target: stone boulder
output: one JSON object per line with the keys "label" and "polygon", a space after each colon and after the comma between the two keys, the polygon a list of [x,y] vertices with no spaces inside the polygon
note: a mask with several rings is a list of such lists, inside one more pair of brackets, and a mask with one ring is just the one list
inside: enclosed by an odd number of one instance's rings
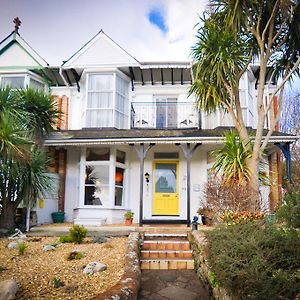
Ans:
{"label": "stone boulder", "polygon": [[54,251],[55,249],[55,247],[51,245],[47,245],[43,246],[43,249],[41,249],[45,252],[50,251]]}
{"label": "stone boulder", "polygon": [[18,287],[17,283],[14,279],[10,279],[8,280],[0,281],[0,300],[10,300],[15,299],[16,294],[18,290]]}
{"label": "stone boulder", "polygon": [[7,247],[7,248],[12,249],[17,249],[18,246],[18,242],[10,242]]}
{"label": "stone boulder", "polygon": [[107,269],[107,265],[104,264],[99,262],[91,262],[84,268],[83,273],[87,275],[92,275],[98,272],[101,272]]}

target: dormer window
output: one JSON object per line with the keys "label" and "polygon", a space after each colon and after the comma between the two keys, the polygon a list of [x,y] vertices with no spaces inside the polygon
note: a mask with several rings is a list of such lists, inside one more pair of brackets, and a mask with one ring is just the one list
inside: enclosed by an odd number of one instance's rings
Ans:
{"label": "dormer window", "polygon": [[114,73],[108,74],[88,74],[87,83],[87,95],[85,121],[85,127],[94,128],[114,127],[117,128],[127,128],[129,119],[129,82],[120,76]]}

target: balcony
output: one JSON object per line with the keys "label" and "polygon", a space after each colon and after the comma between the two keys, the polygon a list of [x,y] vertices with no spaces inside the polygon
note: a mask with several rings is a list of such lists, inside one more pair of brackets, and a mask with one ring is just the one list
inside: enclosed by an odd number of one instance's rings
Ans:
{"label": "balcony", "polygon": [[186,102],[171,102],[167,101],[165,102],[132,102],[131,107],[131,127],[134,128],[164,129],[187,128],[199,128],[199,114],[196,107],[196,103]]}

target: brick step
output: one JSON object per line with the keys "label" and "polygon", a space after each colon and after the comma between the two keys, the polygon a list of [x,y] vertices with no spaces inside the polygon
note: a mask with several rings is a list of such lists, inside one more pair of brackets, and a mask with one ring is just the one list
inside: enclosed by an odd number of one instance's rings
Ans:
{"label": "brick step", "polygon": [[168,240],[144,240],[142,248],[142,250],[190,250],[190,244],[188,241]]}
{"label": "brick step", "polygon": [[185,233],[177,233],[173,234],[167,233],[145,233],[144,236],[144,240],[187,240],[187,234]]}
{"label": "brick step", "polygon": [[181,270],[185,270],[189,269],[190,270],[194,269],[194,261],[191,259],[142,259],[141,262],[141,269],[144,270],[150,269],[152,270],[156,269],[157,270],[177,270],[175,269]]}
{"label": "brick step", "polygon": [[185,259],[192,258],[192,250],[178,250],[180,251],[172,250],[142,250],[141,253],[141,257],[146,259],[147,258],[158,258],[162,259],[167,258],[183,258]]}

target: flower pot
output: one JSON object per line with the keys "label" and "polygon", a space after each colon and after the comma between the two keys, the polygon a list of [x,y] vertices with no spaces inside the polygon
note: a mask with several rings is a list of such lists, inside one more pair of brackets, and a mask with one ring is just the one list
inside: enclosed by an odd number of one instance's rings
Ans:
{"label": "flower pot", "polygon": [[51,214],[53,222],[54,223],[62,223],[64,222],[64,218],[65,214],[64,212],[55,212],[51,213]]}
{"label": "flower pot", "polygon": [[132,225],[132,219],[125,219],[125,225],[128,226]]}

